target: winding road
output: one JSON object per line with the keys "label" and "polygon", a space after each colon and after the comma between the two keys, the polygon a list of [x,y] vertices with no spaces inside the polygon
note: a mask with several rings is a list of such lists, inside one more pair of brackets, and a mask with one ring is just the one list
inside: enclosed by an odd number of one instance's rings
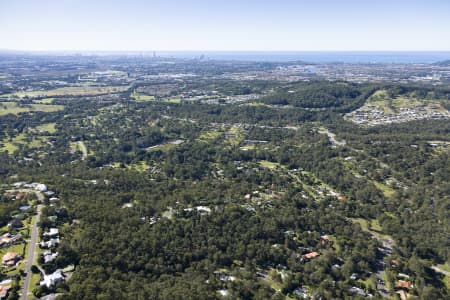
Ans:
{"label": "winding road", "polygon": [[[38,234],[38,223],[40,219],[43,206],[41,203],[37,207],[37,214],[34,223],[33,223],[30,237],[28,253],[26,260],[26,265],[25,270],[26,276],[23,285],[22,293],[21,298],[23,300],[27,300],[29,287],[32,274],[31,272],[31,268],[33,264],[35,253],[35,247],[37,242]],[[44,201],[44,197],[40,192],[35,192],[36,195],[39,201],[42,202]]]}
{"label": "winding road", "polygon": [[327,135],[330,141],[334,147],[339,146],[344,146],[346,145],[346,141],[344,140],[338,141],[336,138],[336,134],[335,134],[331,132],[326,128],[320,128],[318,131],[318,133]]}

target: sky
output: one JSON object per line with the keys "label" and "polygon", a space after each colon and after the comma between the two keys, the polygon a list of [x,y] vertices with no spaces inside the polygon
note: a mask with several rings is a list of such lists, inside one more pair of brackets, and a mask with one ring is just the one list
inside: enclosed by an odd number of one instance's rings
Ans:
{"label": "sky", "polygon": [[74,50],[79,51],[287,51],[450,51],[450,1],[446,0],[249,0],[122,0],[0,0],[0,49],[9,50],[44,51]]}

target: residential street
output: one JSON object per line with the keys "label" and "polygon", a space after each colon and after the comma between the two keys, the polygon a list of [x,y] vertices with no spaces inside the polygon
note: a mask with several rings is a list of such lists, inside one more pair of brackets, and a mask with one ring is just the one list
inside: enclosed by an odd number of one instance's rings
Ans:
{"label": "residential street", "polygon": [[[39,222],[43,205],[39,204],[37,207],[37,214],[31,231],[29,244],[28,245],[29,251],[28,249],[28,254],[26,260],[26,267],[25,269],[26,275],[23,286],[21,298],[22,300],[26,300],[28,295],[28,291],[31,278],[31,268],[33,264],[35,252],[35,246],[37,241],[38,233],[38,222]],[[39,201],[43,202],[44,197],[41,193],[37,192],[36,193]]]}

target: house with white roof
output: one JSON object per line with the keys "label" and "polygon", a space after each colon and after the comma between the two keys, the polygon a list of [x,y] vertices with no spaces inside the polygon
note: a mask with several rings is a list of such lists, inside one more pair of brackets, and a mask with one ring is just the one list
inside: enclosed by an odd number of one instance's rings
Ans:
{"label": "house with white roof", "polygon": [[44,275],[44,279],[40,282],[40,286],[46,286],[49,288],[54,285],[64,280],[64,276],[63,275],[62,270],[58,269],[53,273],[48,275]]}

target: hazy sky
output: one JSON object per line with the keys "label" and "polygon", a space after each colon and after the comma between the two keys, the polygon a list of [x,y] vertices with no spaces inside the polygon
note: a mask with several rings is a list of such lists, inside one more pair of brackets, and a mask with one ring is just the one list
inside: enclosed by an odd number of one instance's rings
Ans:
{"label": "hazy sky", "polygon": [[303,51],[326,50],[450,50],[450,1],[446,0],[266,0],[173,0],[156,1],[146,0],[0,0],[0,49],[42,50],[244,50],[274,51],[279,50]]}

